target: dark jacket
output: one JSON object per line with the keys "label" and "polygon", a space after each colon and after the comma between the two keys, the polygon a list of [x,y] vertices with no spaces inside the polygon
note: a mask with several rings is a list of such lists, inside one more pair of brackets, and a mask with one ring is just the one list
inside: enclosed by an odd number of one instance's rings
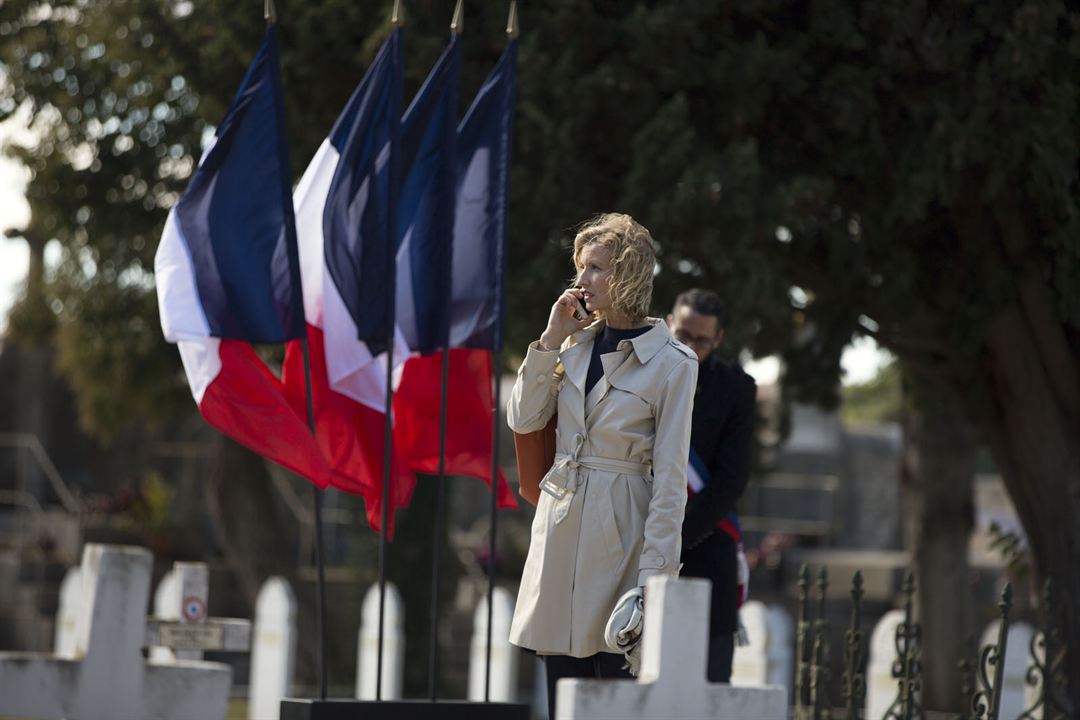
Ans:
{"label": "dark jacket", "polygon": [[[688,497],[682,533],[682,576],[708,578],[712,583],[710,610],[710,635],[714,637],[733,634],[737,626],[737,571],[735,542],[716,525],[734,508],[749,479],[756,401],[756,383],[741,368],[725,364],[714,355],[700,365],[692,419],[691,445],[709,470],[712,479],[701,491]],[[710,649],[710,674],[714,661]]]}
{"label": "dark jacket", "polygon": [[718,521],[734,508],[749,479],[756,403],[756,382],[739,367],[726,364],[713,354],[700,365],[692,419],[691,444],[712,475],[712,481],[702,491],[692,495],[688,500],[682,534],[682,550],[692,549],[714,533]]}

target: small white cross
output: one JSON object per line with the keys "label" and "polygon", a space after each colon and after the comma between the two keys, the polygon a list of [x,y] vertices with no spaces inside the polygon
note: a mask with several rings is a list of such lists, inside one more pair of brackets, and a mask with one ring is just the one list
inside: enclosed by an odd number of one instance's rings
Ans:
{"label": "small white cross", "polygon": [[164,663],[179,660],[201,660],[204,650],[248,652],[251,644],[251,622],[245,619],[229,618],[208,618],[209,570],[204,562],[177,562],[161,582],[155,597],[155,617],[147,618],[145,645],[151,647],[150,658]]}
{"label": "small white cross", "polygon": [[649,578],[646,588],[641,674],[636,680],[597,680],[563,679],[558,682],[556,695],[557,717],[563,720],[588,720],[666,718],[673,720],[709,718],[721,720],[784,720],[787,715],[786,690],[775,686],[752,688],[706,682],[706,665],[709,619],[708,610],[711,584],[707,580],[654,576]]}

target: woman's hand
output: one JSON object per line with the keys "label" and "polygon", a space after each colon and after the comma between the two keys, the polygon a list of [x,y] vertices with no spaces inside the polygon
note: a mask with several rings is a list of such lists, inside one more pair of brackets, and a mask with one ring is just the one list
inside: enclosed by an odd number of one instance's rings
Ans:
{"label": "woman's hand", "polygon": [[574,311],[583,295],[583,290],[576,288],[570,288],[563,292],[553,305],[549,317],[547,327],[540,338],[540,347],[549,351],[559,349],[563,341],[572,334],[590,325],[594,319],[591,314],[583,321],[577,320],[574,316]]}

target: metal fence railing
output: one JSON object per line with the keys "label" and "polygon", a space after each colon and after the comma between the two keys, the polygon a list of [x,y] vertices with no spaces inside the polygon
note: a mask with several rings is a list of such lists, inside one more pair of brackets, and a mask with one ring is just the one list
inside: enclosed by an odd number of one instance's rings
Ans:
{"label": "metal fence railing", "polygon": [[[799,571],[794,702],[794,720],[862,720],[866,703],[865,648],[862,614],[863,583],[861,571],[854,572],[850,592],[850,619],[844,634],[842,702],[836,703],[829,697],[828,684],[830,678],[829,651],[830,626],[825,611],[828,578],[824,567],[819,570],[812,593],[809,567],[804,564]],[[1066,694],[1064,667],[1066,647],[1059,629],[1054,624],[1056,598],[1052,581],[1048,579],[1042,588],[1038,628],[1030,642],[1026,683],[1038,690],[1030,706],[1014,718],[1001,716],[1004,662],[1012,608],[1012,588],[1006,583],[998,604],[1000,621],[995,640],[961,663],[962,695],[967,701],[964,711],[951,717],[957,720],[1057,720],[1075,717]],[[890,672],[897,686],[896,696],[882,717],[865,720],[921,720],[928,717],[919,699],[922,684],[921,627],[912,614],[916,580],[909,571],[902,584],[903,618],[895,630],[896,659]]]}

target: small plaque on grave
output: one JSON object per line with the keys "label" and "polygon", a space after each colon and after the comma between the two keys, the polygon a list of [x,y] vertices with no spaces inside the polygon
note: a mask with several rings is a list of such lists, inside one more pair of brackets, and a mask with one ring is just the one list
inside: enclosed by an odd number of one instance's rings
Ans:
{"label": "small plaque on grave", "polygon": [[219,650],[224,648],[224,629],[221,625],[199,624],[160,624],[159,629],[159,645],[177,650]]}

